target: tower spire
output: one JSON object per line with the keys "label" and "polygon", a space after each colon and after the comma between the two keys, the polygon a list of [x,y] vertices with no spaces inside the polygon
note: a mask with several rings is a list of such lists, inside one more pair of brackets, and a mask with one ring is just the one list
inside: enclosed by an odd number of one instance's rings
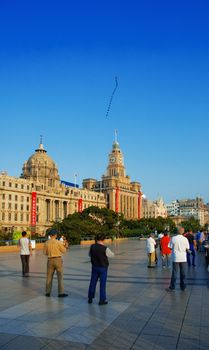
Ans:
{"label": "tower spire", "polygon": [[118,132],[116,128],[115,130],[115,143],[119,142],[118,141],[117,138],[118,140]]}
{"label": "tower spire", "polygon": [[39,152],[45,153],[48,152],[44,149],[43,144],[43,135],[40,135],[40,139],[39,148],[34,151]]}
{"label": "tower spire", "polygon": [[39,149],[43,150],[44,149],[43,146],[43,135],[40,135],[40,140]]}

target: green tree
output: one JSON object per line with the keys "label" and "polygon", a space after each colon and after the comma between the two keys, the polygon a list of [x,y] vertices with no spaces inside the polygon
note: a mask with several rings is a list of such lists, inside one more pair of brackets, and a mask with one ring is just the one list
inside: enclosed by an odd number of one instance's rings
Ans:
{"label": "green tree", "polygon": [[80,244],[81,239],[90,238],[94,239],[97,233],[103,233],[107,238],[117,236],[125,237],[146,235],[157,230],[158,233],[163,231],[167,228],[171,232],[173,232],[175,225],[171,219],[159,217],[157,218],[144,218],[140,220],[128,220],[124,219],[124,216],[106,208],[99,208],[95,206],[88,207],[81,213],[75,213],[69,216],[60,222],[55,222],[52,227],[58,230],[59,235],[65,235],[68,240],[71,244]]}
{"label": "green tree", "polygon": [[191,218],[187,218],[189,219],[184,221],[181,223],[182,228],[183,226],[186,232],[189,231],[197,232],[197,231],[202,229],[201,225],[200,224],[199,220],[198,220],[193,217],[189,217]]}

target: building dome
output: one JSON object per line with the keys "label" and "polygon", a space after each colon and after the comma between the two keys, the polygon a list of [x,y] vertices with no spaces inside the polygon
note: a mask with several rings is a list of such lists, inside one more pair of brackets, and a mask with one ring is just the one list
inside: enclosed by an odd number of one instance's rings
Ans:
{"label": "building dome", "polygon": [[21,176],[22,178],[29,179],[35,181],[37,181],[45,185],[45,186],[56,187],[60,184],[60,178],[58,174],[58,170],[56,165],[55,163],[49,155],[48,157],[47,151],[43,148],[42,139],[39,145],[39,148],[35,150],[35,153],[31,156],[29,158],[24,164],[23,167],[23,172]]}

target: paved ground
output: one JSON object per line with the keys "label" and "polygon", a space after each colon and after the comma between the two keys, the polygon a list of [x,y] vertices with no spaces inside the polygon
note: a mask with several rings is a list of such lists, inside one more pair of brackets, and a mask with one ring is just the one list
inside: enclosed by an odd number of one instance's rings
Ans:
{"label": "paved ground", "polygon": [[34,251],[30,265],[31,273],[29,278],[22,278],[19,253],[0,254],[0,349],[6,350],[61,349],[83,349],[87,350],[108,349],[136,350],[141,349],[176,349],[180,350],[209,349],[209,296],[208,281],[209,275],[205,268],[203,256],[200,254],[197,259],[197,268],[188,268],[188,288],[184,293],[179,289],[179,285],[174,293],[168,294],[165,290],[169,283],[171,271],[167,269],[162,269],[161,264],[155,269],[146,269],[145,241],[133,240],[120,243],[113,243],[112,248],[116,254],[110,265],[108,283],[108,294],[109,304],[105,306],[98,306],[98,297],[92,305],[87,304],[87,291],[89,282],[90,268],[88,256],[88,247],[72,247],[64,257],[65,273],[65,289],[70,296],[61,300],[57,296],[57,282],[55,277],[52,298],[45,298],[44,291],[46,273],[46,260],[41,251]]}

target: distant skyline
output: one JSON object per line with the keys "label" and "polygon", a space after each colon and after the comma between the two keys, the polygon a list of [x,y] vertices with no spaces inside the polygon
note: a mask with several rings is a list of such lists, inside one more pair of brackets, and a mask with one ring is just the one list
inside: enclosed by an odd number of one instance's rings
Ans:
{"label": "distant skyline", "polygon": [[[83,178],[92,177],[98,179],[105,173],[114,137],[114,130],[118,129],[118,141],[124,155],[126,170],[132,181],[139,181],[147,198],[153,200],[161,196],[166,203],[176,199],[202,197],[205,202],[209,202],[209,161],[208,157],[209,105],[208,95],[209,91],[209,4],[207,0],[192,1],[143,0],[59,1],[20,0],[0,2],[0,95],[1,139],[0,171],[5,170],[12,176],[20,176],[23,164],[38,146],[42,134],[44,147],[58,166],[60,178],[74,183],[74,173],[78,174],[77,181],[81,186]],[[106,114],[111,94],[115,86],[115,75],[118,79],[118,85],[107,119]]]}

